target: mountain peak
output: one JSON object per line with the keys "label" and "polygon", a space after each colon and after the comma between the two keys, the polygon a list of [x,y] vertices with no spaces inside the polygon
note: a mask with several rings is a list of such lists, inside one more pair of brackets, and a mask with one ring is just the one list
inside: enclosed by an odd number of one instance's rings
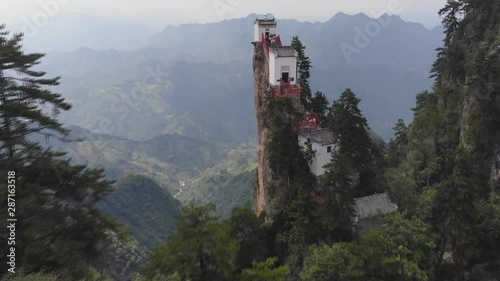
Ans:
{"label": "mountain peak", "polygon": [[324,23],[329,24],[344,24],[348,22],[368,20],[369,18],[366,14],[362,13],[359,13],[352,15],[347,14],[343,12],[338,12],[328,20]]}

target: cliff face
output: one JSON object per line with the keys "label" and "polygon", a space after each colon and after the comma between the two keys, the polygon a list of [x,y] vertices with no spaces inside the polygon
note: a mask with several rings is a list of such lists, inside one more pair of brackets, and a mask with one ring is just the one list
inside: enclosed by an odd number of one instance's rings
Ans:
{"label": "cliff face", "polygon": [[258,215],[265,209],[269,201],[269,197],[266,189],[270,184],[272,180],[268,153],[266,150],[266,144],[268,141],[269,133],[269,129],[264,119],[265,111],[267,108],[267,97],[272,95],[272,89],[270,86],[268,79],[269,75],[268,62],[262,46],[257,44],[254,51],[253,61],[254,81],[254,94],[256,110],[258,140],[259,144],[258,155],[258,185],[254,195],[254,203],[255,211]]}

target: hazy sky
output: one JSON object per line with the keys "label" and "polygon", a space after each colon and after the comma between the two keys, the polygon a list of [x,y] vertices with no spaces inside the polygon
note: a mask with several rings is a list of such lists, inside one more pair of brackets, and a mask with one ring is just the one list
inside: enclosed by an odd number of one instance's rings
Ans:
{"label": "hazy sky", "polygon": [[66,13],[76,12],[117,19],[124,19],[143,24],[160,29],[170,24],[177,25],[183,23],[202,23],[220,21],[226,19],[244,17],[251,13],[271,13],[278,18],[292,18],[302,21],[325,21],[338,12],[344,12],[348,14],[365,13],[370,16],[377,16],[386,12],[399,15],[405,20],[420,22],[430,28],[440,23],[437,12],[446,2],[446,0],[174,0],[35,0],[0,0],[0,21],[12,25],[22,23],[26,20],[44,20],[44,14],[51,18]]}

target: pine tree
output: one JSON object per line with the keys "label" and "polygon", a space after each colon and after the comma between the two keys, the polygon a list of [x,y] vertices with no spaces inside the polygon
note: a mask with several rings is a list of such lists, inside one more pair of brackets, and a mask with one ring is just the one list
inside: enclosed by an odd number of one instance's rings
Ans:
{"label": "pine tree", "polygon": [[[41,270],[48,271],[65,271],[73,278],[81,278],[107,245],[105,231],[117,229],[117,224],[102,215],[96,208],[96,203],[111,190],[111,183],[104,179],[103,171],[90,169],[84,166],[74,165],[63,159],[64,153],[56,153],[42,148],[32,137],[37,134],[48,138],[53,137],[64,139],[68,132],[57,119],[59,112],[72,108],[60,94],[52,92],[49,87],[58,85],[59,78],[45,78],[45,72],[33,69],[44,55],[37,53],[25,54],[22,50],[22,34],[14,34],[11,38],[4,25],[0,25],[0,170],[5,176],[9,170],[16,173],[16,219],[16,231],[17,266],[27,273],[35,273]],[[0,188],[0,197],[6,198],[6,188]],[[1,243],[0,248],[2,253],[6,252],[7,243]],[[4,273],[6,264],[2,263],[0,268]],[[1,211],[6,211],[6,205],[0,205]]]}
{"label": "pine tree", "polygon": [[355,192],[354,187],[356,186],[355,177],[355,171],[352,166],[347,155],[343,154],[338,150],[333,150],[331,162],[325,166],[326,172],[321,178],[321,185],[322,195],[325,199],[325,203],[320,205],[317,215],[320,219],[323,231],[323,239],[329,244],[340,241],[349,241],[353,238],[351,218],[355,216],[352,207]]}
{"label": "pine tree", "polygon": [[297,63],[298,77],[297,81],[302,88],[301,95],[301,101],[303,105],[308,106],[312,97],[312,94],[309,83],[311,63],[310,59],[305,54],[305,47],[297,36],[293,36],[291,46],[294,47],[297,53]]}
{"label": "pine tree", "polygon": [[[381,153],[370,137],[368,124],[359,107],[360,99],[353,93],[351,89],[346,89],[337,100],[333,102],[331,109],[332,114],[330,120],[337,149],[333,152],[336,156],[332,161],[340,161],[344,163],[335,163],[336,170],[341,170],[348,169],[359,175],[359,184],[354,183],[352,196],[364,196],[383,191],[379,181],[375,180],[376,173],[374,171],[384,165]],[[341,168],[341,165],[348,165],[348,168]]]}
{"label": "pine tree", "polygon": [[9,32],[5,30],[5,25],[0,25],[0,139],[1,143],[0,150],[0,158],[4,164],[11,164],[16,161],[25,161],[29,159],[30,151],[39,150],[39,145],[27,139],[29,135],[38,134],[47,137],[64,137],[68,132],[56,118],[60,111],[70,110],[71,105],[64,101],[60,94],[48,90],[47,86],[55,86],[59,84],[59,77],[51,78],[45,78],[46,72],[33,70],[33,67],[39,64],[44,55],[39,53],[25,54],[22,50],[22,34],[15,34],[9,38]]}
{"label": "pine tree", "polygon": [[[60,159],[60,154],[49,152],[40,152],[24,167],[16,170],[16,183],[19,188],[16,189],[16,217],[18,221],[16,225],[16,255],[22,257],[16,264],[27,273],[35,273],[43,270],[50,272],[65,270],[75,278],[80,278],[102,253],[108,243],[105,232],[117,230],[118,224],[104,216],[96,209],[95,204],[111,191],[111,184],[103,178],[102,170],[95,170],[82,166],[74,166],[67,160]],[[0,190],[0,196],[6,195],[4,190]]]}
{"label": "pine tree", "polygon": [[241,277],[241,281],[282,281],[286,280],[286,278],[290,271],[288,265],[277,267],[276,264],[278,259],[274,257],[270,258],[263,262],[257,262],[253,263],[253,268],[244,270]]}
{"label": "pine tree", "polygon": [[256,216],[249,205],[244,207],[237,207],[233,209],[230,218],[225,222],[228,224],[229,232],[232,238],[238,241],[240,246],[236,260],[236,263],[239,268],[238,270],[240,273],[243,269],[252,267],[252,262],[261,262],[265,260],[266,252],[263,241],[264,233],[262,226],[264,222],[262,218]]}
{"label": "pine tree", "polygon": [[311,99],[310,103],[311,111],[314,115],[319,115],[321,123],[324,127],[328,125],[328,121],[327,117],[329,105],[328,99],[326,97],[322,92],[318,91],[317,91]]}
{"label": "pine tree", "polygon": [[[495,170],[496,146],[498,142],[500,109],[496,103],[500,89],[498,78],[500,74],[500,40],[497,35],[500,24],[500,5],[499,1],[483,0],[454,0],[448,2],[438,13],[442,16],[445,29],[444,47],[438,49],[437,59],[433,65],[432,72],[435,82],[432,93],[426,92],[417,95],[417,105],[414,109],[415,118],[408,131],[409,147],[409,158],[406,162],[413,166],[414,178],[425,204],[433,206],[426,216],[431,223],[434,230],[440,234],[437,250],[442,257],[446,251],[454,263],[445,263],[441,258],[437,260],[436,280],[487,280],[500,272],[482,265],[493,264],[499,255],[490,255],[494,239],[490,236],[478,237],[478,227],[485,218],[481,214],[484,209],[491,209],[490,218],[495,213],[490,207],[490,200],[497,195],[492,192],[499,181],[490,176]],[[426,193],[432,195],[426,198]]]}
{"label": "pine tree", "polygon": [[393,128],[395,134],[395,138],[390,140],[388,147],[388,161],[392,167],[397,167],[405,158],[407,149],[408,141],[408,128],[402,119],[398,119],[398,121]]}
{"label": "pine tree", "polygon": [[180,276],[182,280],[204,281],[219,280],[233,280],[234,274],[236,267],[235,261],[237,256],[238,246],[238,242],[230,236],[227,225],[218,223],[219,218],[214,215],[215,209],[214,205],[195,206],[193,203],[183,208],[183,215],[177,220],[177,230],[171,234],[167,242],[153,249],[151,253],[149,262],[144,270],[147,276],[153,276],[159,273],[167,276],[176,273]]}

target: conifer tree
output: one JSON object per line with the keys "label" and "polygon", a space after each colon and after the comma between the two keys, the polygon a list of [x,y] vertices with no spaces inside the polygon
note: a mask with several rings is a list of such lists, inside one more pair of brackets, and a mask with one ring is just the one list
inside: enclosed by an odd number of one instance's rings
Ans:
{"label": "conifer tree", "polygon": [[[335,156],[331,162],[341,161],[341,163],[336,163],[331,167],[335,170],[343,171],[344,169],[350,170],[359,175],[359,183],[353,182],[354,186],[351,195],[358,197],[372,194],[383,189],[375,179],[374,169],[383,165],[382,156],[378,148],[374,143],[369,134],[369,126],[359,107],[360,99],[353,93],[351,89],[346,89],[337,100],[333,102],[331,109],[332,114],[330,120],[337,149],[333,152]],[[347,168],[340,167],[347,164]]]}
{"label": "conifer tree", "polygon": [[322,92],[318,91],[317,91],[311,99],[310,104],[311,110],[314,115],[319,115],[321,123],[324,127],[328,125],[328,121],[327,117],[329,105],[328,99],[326,97]]}
{"label": "conifer tree", "polygon": [[282,281],[286,280],[286,277],[290,271],[288,265],[280,266],[281,267],[276,266],[278,259],[273,257],[274,258],[269,258],[263,262],[255,262],[252,268],[244,270],[240,281]]}
{"label": "conifer tree", "polygon": [[27,137],[33,134],[39,134],[46,137],[64,137],[68,132],[56,118],[60,111],[68,111],[71,107],[60,94],[51,91],[46,87],[59,85],[59,77],[51,78],[45,78],[46,73],[32,68],[39,64],[44,54],[36,53],[23,53],[21,42],[23,38],[22,34],[15,34],[9,38],[9,32],[5,30],[5,25],[0,25],[0,127],[0,159],[9,163],[28,160],[31,151],[39,149],[38,145]]}
{"label": "conifer tree", "polygon": [[[21,44],[23,38],[22,34],[9,35],[4,25],[0,25],[0,170],[4,176],[8,170],[15,172],[17,209],[16,216],[18,220],[16,227],[17,238],[16,245],[18,259],[16,264],[26,273],[35,273],[41,270],[48,271],[65,271],[74,278],[80,278],[101,253],[106,245],[105,230],[116,230],[116,224],[103,216],[97,211],[95,204],[112,189],[109,182],[104,179],[102,170],[95,170],[82,166],[75,166],[63,159],[64,153],[56,153],[43,148],[34,140],[36,135],[64,139],[69,133],[56,118],[61,111],[69,110],[71,106],[60,94],[52,92],[49,87],[59,85],[59,77],[47,78],[44,71],[34,70],[44,55],[37,53],[24,53]],[[0,188],[0,198],[6,198],[7,188]],[[1,243],[0,252],[7,252],[7,243]],[[1,262],[0,269],[4,274],[6,263]],[[1,212],[6,214],[6,205],[0,205]],[[0,237],[4,238],[3,231]]]}
{"label": "conifer tree", "polygon": [[248,205],[244,207],[237,207],[232,210],[230,218],[225,222],[228,224],[229,232],[232,238],[238,241],[240,245],[236,260],[236,263],[239,267],[238,271],[241,272],[243,269],[252,267],[252,262],[260,262],[265,260],[266,250],[263,243],[264,233],[262,226],[264,222],[263,218],[257,216]]}
{"label": "conifer tree", "polygon": [[[451,0],[438,12],[442,17],[445,30],[444,46],[438,49],[438,55],[432,69],[432,75],[435,79],[433,93],[425,92],[418,95],[414,122],[408,127],[409,157],[407,162],[414,166],[414,178],[423,199],[432,206],[425,217],[431,222],[434,231],[440,234],[437,250],[440,257],[446,253],[452,262],[446,262],[441,257],[437,260],[436,280],[492,280],[500,273],[485,264],[493,264],[498,258],[498,254],[492,254],[496,240],[491,238],[490,234],[498,235],[498,231],[488,232],[487,236],[478,236],[478,225],[482,225],[485,220],[494,225],[493,221],[498,220],[498,213],[494,211],[491,202],[497,195],[493,192],[500,182],[491,176],[495,170],[496,146],[498,142],[500,109],[496,101],[500,92],[500,84],[498,80],[500,73],[500,40],[497,35],[500,24],[500,2],[485,0]],[[485,208],[491,211],[487,218],[482,215]]]}
{"label": "conifer tree", "polygon": [[311,63],[310,59],[305,54],[305,47],[300,40],[298,36],[293,36],[291,46],[294,47],[297,53],[297,64],[298,76],[297,81],[302,88],[301,95],[301,101],[303,105],[309,105],[310,101],[312,97],[312,94],[309,83]]}
{"label": "conifer tree", "polygon": [[236,267],[235,261],[237,256],[238,246],[238,242],[230,236],[227,225],[218,223],[219,218],[214,215],[215,209],[214,205],[210,205],[196,206],[192,203],[183,209],[183,215],[177,220],[177,230],[171,234],[167,242],[153,249],[150,256],[150,260],[144,270],[147,275],[151,277],[157,274],[161,274],[168,276],[176,273],[180,276],[182,280],[205,281],[218,280],[222,281],[227,280],[233,280]]}

